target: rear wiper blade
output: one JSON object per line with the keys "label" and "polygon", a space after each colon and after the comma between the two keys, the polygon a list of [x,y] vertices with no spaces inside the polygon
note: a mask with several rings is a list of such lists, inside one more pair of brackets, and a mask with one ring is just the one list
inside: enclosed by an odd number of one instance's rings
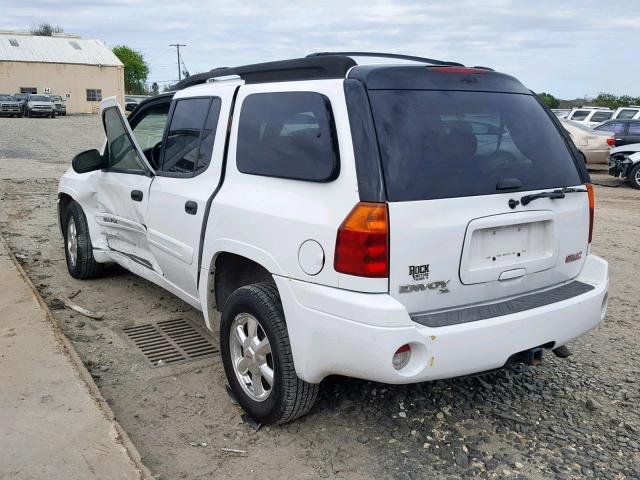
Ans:
{"label": "rear wiper blade", "polygon": [[569,187],[564,187],[561,189],[557,189],[552,191],[542,192],[535,194],[531,194],[521,197],[520,201],[523,206],[528,205],[532,201],[541,198],[560,199],[565,198],[565,194],[570,193],[587,193],[586,189],[577,188]]}
{"label": "rear wiper blade", "polygon": [[523,206],[528,205],[531,201],[542,198],[559,199],[565,198],[565,193],[560,190],[556,190],[554,191],[542,192],[535,194],[531,194],[521,197],[520,201]]}

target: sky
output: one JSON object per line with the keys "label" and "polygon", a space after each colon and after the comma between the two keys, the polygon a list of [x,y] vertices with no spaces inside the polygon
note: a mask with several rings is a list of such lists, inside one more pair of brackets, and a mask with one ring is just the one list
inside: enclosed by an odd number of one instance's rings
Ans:
{"label": "sky", "polygon": [[142,52],[150,67],[149,82],[157,81],[162,86],[176,82],[178,75],[176,52],[169,44],[187,44],[181,50],[184,64],[191,74],[221,67],[299,57],[318,51],[373,51],[408,54],[455,61],[471,66],[482,65],[513,75],[534,91],[547,92],[564,99],[596,95],[601,92],[640,96],[640,0],[424,0],[420,1],[360,0],[299,1],[283,0],[246,1],[138,0],[0,0],[0,30],[24,30],[43,22],[63,27],[65,32],[102,40],[109,46],[124,44]]}

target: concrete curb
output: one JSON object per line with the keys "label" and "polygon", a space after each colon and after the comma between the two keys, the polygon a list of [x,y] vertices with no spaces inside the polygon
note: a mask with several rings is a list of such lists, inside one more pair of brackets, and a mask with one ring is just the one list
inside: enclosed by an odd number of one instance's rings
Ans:
{"label": "concrete curb", "polygon": [[86,368],[70,342],[57,325],[49,308],[18,261],[3,235],[0,233],[0,239],[10,258],[23,280],[37,300],[51,326],[55,336],[62,346],[65,353],[71,361],[76,370],[81,378],[87,386],[92,397],[109,422],[114,426],[118,435],[118,440],[124,447],[131,461],[137,469],[142,480],[154,480],[155,478],[143,463],[142,458],[137,449],[132,442],[125,431],[116,419],[115,415],[107,402],[102,395],[92,376]]}

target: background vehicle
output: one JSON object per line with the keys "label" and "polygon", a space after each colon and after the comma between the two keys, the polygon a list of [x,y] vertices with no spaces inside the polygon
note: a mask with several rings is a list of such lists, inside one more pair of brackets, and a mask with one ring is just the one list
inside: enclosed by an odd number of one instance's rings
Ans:
{"label": "background vehicle", "polygon": [[604,132],[611,132],[614,137],[614,146],[620,146],[637,143],[640,143],[640,120],[626,120],[618,119],[616,120],[610,120],[594,127],[594,130]]}
{"label": "background vehicle", "polygon": [[53,100],[48,96],[42,95],[30,95],[24,105],[24,114],[28,117],[41,116],[46,117],[55,118],[55,112]]}
{"label": "background vehicle", "polygon": [[126,121],[114,96],[101,103],[107,143],[103,152],[92,150],[78,154],[59,184],[59,212],[68,270],[76,279],[97,276],[102,263],[114,262],[159,285],[202,311],[207,326],[219,335],[222,361],[230,385],[243,408],[262,423],[284,423],[307,412],[317,397],[319,383],[328,375],[344,375],[393,384],[412,383],[475,373],[522,361],[536,363],[546,348],[563,356],[563,345],[600,324],[606,311],[608,268],[605,261],[589,253],[593,227],[593,192],[584,163],[565,132],[533,93],[514,78],[485,68],[468,68],[456,63],[419,58],[417,65],[359,65],[347,54],[315,54],[305,58],[217,70],[192,76],[177,85],[175,95],[159,95],[140,104]]}
{"label": "background vehicle", "polygon": [[636,143],[612,148],[610,152],[609,165],[609,174],[615,177],[619,177],[627,179],[633,188],[640,189],[640,143]]}
{"label": "background vehicle", "polygon": [[603,107],[581,107],[572,109],[572,110],[566,118],[575,122],[580,122],[592,127],[611,118],[614,111]]}
{"label": "background vehicle", "polygon": [[22,116],[20,109],[20,104],[13,96],[5,94],[0,94],[0,116],[18,117]]}
{"label": "background vehicle", "polygon": [[635,105],[631,105],[627,107],[620,107],[616,109],[611,118],[612,119],[619,119],[623,120],[634,119],[640,119],[640,106]]}
{"label": "background vehicle", "polygon": [[561,119],[565,118],[571,113],[571,109],[551,109],[551,110],[557,117]]}
{"label": "background vehicle", "polygon": [[51,98],[54,103],[54,107],[56,115],[61,116],[66,116],[66,105],[64,99],[59,95],[50,95]]}
{"label": "background vehicle", "polygon": [[614,145],[614,141],[612,133],[607,131],[596,131],[582,123],[565,120],[561,120],[562,125],[569,133],[575,145],[587,164],[607,164],[609,157],[609,148]]}
{"label": "background vehicle", "polygon": [[24,93],[15,93],[17,94],[13,94],[13,96],[19,103],[22,114],[23,115],[25,114],[24,109],[24,107],[28,98],[30,94]]}

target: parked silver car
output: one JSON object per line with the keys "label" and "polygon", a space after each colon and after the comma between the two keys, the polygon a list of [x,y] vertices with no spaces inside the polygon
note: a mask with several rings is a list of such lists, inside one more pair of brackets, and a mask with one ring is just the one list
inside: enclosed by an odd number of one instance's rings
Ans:
{"label": "parked silver car", "polygon": [[4,94],[0,94],[0,116],[5,116],[12,117],[16,116],[21,118],[22,116],[20,109],[20,105],[17,99],[15,99],[12,95]]}
{"label": "parked silver car", "polygon": [[30,95],[27,100],[24,106],[24,113],[27,117],[40,116],[55,118],[55,110],[54,103],[51,98],[51,97],[43,95]]}

